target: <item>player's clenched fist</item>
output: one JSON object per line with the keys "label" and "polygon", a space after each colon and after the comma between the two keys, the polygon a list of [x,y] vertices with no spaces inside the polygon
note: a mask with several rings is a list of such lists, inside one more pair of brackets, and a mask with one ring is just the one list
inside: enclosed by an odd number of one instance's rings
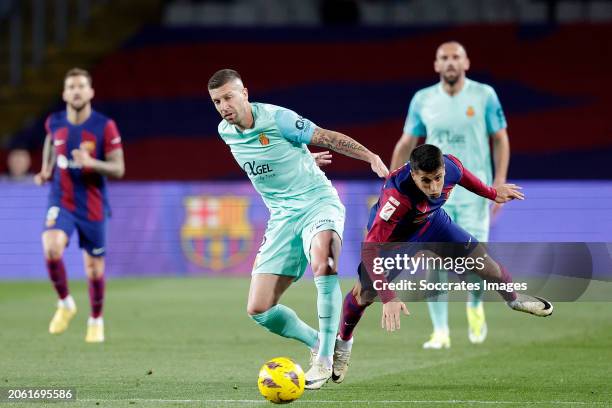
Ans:
{"label": "player's clenched fist", "polygon": [[520,190],[523,188],[514,184],[503,184],[495,188],[497,194],[495,200],[496,203],[505,203],[515,199],[524,200],[525,196]]}
{"label": "player's clenched fist", "polygon": [[34,180],[35,184],[40,186],[43,185],[50,180],[52,175],[50,171],[41,171],[34,176]]}
{"label": "player's clenched fist", "polygon": [[90,155],[88,151],[83,149],[75,149],[71,152],[74,160],[79,166],[84,167],[90,167],[92,163],[94,160]]}

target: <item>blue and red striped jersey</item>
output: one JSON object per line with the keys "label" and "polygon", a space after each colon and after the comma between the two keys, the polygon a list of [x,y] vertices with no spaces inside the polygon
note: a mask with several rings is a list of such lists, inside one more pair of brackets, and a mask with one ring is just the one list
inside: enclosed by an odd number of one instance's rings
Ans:
{"label": "blue and red striped jersey", "polygon": [[443,206],[449,197],[454,186],[458,184],[481,196],[494,200],[496,196],[496,190],[486,185],[464,167],[458,159],[451,155],[444,155],[445,172],[443,189],[440,197],[435,199],[430,198],[419,189],[413,180],[410,173],[410,164],[408,163],[391,173],[386,180],[381,191],[378,201],[371,209],[368,225],[368,231],[365,242],[400,242],[422,234],[426,231],[429,225],[429,217]]}
{"label": "blue and red striped jersey", "polygon": [[49,202],[50,206],[60,206],[80,217],[92,221],[102,221],[109,212],[109,207],[106,192],[106,178],[98,173],[78,165],[73,160],[71,151],[75,149],[86,149],[94,159],[104,160],[107,154],[114,150],[122,147],[121,138],[114,121],[93,110],[89,118],[79,125],[69,123],[66,110],[50,114],[45,123],[46,132],[51,137],[57,158],[53,173]]}

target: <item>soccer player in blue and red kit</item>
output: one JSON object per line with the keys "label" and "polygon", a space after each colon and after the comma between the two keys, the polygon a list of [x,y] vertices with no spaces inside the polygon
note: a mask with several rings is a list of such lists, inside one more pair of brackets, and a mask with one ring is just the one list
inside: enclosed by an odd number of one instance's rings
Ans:
{"label": "soccer player in blue and red kit", "polygon": [[[495,188],[487,186],[463,166],[459,159],[451,155],[443,155],[438,147],[426,143],[413,150],[408,163],[391,173],[385,182],[378,201],[371,209],[363,255],[364,259],[369,257],[365,253],[369,244],[374,247],[379,243],[398,242],[449,243],[454,257],[461,256],[483,260],[483,268],[474,268],[473,272],[482,278],[506,288],[513,282],[504,268],[487,255],[485,248],[470,234],[451,220],[442,207],[449,197],[454,187],[458,184],[471,192],[500,204],[516,199],[525,199],[518,186],[511,184],[501,184]],[[398,300],[394,291],[385,286],[387,279],[384,274],[376,275],[372,269],[364,265],[365,260],[358,269],[361,279],[345,297],[334,357],[332,381],[342,382],[347,371],[353,340],[353,332],[367,307],[372,304],[377,294],[383,304],[382,327],[390,331],[400,328],[400,313],[409,314],[405,304]],[[549,316],[553,310],[552,304],[544,299],[508,290],[497,290],[511,309],[540,316]]]}
{"label": "soccer player in blue and red kit", "polygon": [[67,72],[64,81],[63,99],[66,103],[66,110],[51,114],[45,124],[46,131],[41,172],[34,177],[39,186],[50,180],[51,188],[44,232],[41,237],[49,275],[59,298],[57,309],[49,325],[49,333],[54,334],[63,333],[76,313],[75,303],[68,289],[66,271],[63,260],[63,253],[73,232],[77,230],[80,247],[83,251],[84,266],[88,278],[91,310],[86,337],[86,342],[95,343],[104,342],[104,326],[102,316],[105,286],[104,273],[105,237],[106,221],[110,212],[106,191],[106,177],[122,178],[125,171],[124,158],[120,136],[114,121],[93,110],[90,103],[94,93],[90,74],[85,70],[74,68]]}

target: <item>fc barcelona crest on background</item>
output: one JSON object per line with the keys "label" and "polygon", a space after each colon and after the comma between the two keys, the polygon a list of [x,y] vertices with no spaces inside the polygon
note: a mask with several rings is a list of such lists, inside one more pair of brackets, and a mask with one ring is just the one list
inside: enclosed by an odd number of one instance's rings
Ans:
{"label": "fc barcelona crest on background", "polygon": [[249,256],[253,237],[253,228],[248,219],[248,212],[250,201],[248,197],[226,196],[190,196],[185,199],[186,218],[181,230],[181,241],[183,250],[188,259],[201,267],[217,271],[231,267],[243,261]]}

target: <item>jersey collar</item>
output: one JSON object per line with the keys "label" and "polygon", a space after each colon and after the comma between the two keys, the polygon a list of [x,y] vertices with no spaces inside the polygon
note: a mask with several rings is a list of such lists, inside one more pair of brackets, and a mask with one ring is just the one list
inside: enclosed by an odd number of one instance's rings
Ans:
{"label": "jersey collar", "polygon": [[466,76],[463,87],[459,93],[458,93],[453,96],[450,95],[444,90],[442,81],[441,80],[438,84],[438,88],[439,92],[450,98],[452,98],[456,97],[460,95],[468,89],[472,81],[468,78]]}

